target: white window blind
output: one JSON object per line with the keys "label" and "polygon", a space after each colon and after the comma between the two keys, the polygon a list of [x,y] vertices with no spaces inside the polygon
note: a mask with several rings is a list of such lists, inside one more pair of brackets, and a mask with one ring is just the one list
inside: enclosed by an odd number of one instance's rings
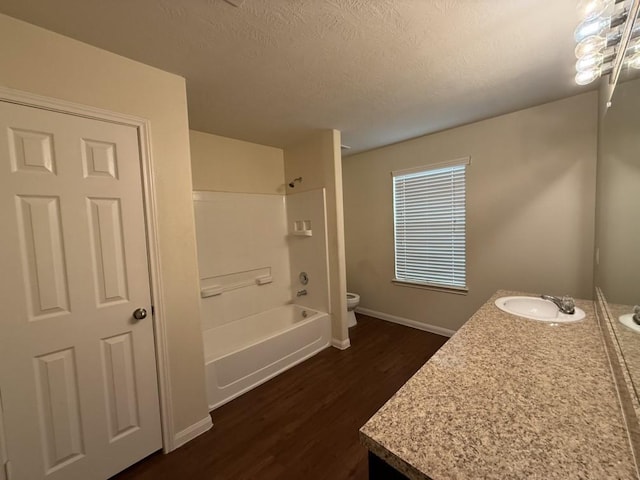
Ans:
{"label": "white window blind", "polygon": [[393,172],[393,189],[395,244],[395,280],[398,281],[453,289],[466,290],[466,169],[469,159],[465,159],[434,166],[397,172]]}

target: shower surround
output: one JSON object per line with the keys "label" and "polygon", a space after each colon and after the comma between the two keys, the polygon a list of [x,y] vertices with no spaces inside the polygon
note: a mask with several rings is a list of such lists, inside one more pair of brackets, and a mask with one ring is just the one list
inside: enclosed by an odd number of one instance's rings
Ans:
{"label": "shower surround", "polygon": [[[254,194],[219,192],[193,192],[200,276],[202,328],[204,332],[209,407],[214,408],[327,347],[331,340],[331,329],[328,316],[330,301],[329,294],[325,194],[324,188],[290,195]],[[300,311],[292,317],[290,303],[313,311],[316,326],[310,326]],[[252,365],[250,371],[239,369],[232,359],[239,359]],[[300,272],[307,272],[309,283],[303,286],[299,279]],[[291,334],[291,330],[313,332],[312,336]],[[220,378],[232,378],[221,389]],[[296,296],[301,289],[308,291],[306,295]],[[301,236],[300,229],[302,225],[308,227]]]}

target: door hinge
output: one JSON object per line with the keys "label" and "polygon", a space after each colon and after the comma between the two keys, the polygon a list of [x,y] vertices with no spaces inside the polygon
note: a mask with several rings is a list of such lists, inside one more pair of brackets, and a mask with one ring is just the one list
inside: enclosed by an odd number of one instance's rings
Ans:
{"label": "door hinge", "polygon": [[155,309],[154,305],[151,305],[151,311],[152,317],[155,313]]}

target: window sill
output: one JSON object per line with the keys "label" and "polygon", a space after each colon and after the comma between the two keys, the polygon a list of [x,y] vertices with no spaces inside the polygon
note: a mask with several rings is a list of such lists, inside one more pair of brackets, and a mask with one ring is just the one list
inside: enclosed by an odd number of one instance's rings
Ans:
{"label": "window sill", "polygon": [[407,280],[392,279],[391,282],[396,285],[406,287],[436,291],[443,293],[447,293],[459,295],[468,295],[468,288],[464,287],[452,287],[437,285],[414,282],[406,281]]}

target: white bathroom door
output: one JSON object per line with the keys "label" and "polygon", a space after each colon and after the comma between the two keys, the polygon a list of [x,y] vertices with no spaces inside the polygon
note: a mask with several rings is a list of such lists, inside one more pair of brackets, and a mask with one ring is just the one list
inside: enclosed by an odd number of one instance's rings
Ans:
{"label": "white bathroom door", "polygon": [[[0,101],[0,218],[2,226],[0,257],[0,389],[6,453],[12,480],[103,480],[161,448],[159,408],[138,133],[137,128]],[[146,318],[134,319],[135,309],[146,309]]]}

